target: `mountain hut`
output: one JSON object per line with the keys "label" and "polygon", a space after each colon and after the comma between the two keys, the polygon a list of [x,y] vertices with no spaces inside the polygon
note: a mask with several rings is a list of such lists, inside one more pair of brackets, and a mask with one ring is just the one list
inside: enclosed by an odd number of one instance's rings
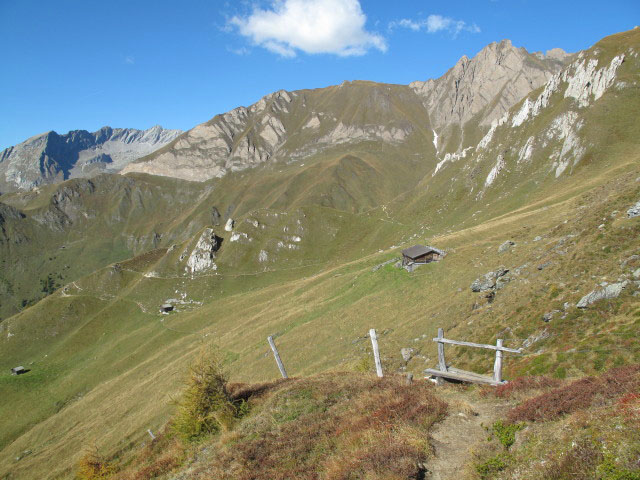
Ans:
{"label": "mountain hut", "polygon": [[412,271],[415,266],[441,260],[445,256],[445,252],[434,247],[420,245],[416,245],[402,251],[402,266],[409,271]]}
{"label": "mountain hut", "polygon": [[18,366],[18,367],[11,368],[11,374],[14,375],[19,375],[25,373],[26,373],[26,369],[22,366]]}

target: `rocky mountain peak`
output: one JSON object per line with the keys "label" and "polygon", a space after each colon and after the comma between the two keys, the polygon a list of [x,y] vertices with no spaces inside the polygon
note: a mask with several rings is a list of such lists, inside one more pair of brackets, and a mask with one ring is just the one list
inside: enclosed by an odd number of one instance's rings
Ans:
{"label": "rocky mountain peak", "polygon": [[487,45],[472,60],[464,56],[444,75],[436,80],[424,82],[414,82],[410,85],[422,98],[428,110],[434,127],[439,128],[449,124],[464,124],[490,104],[494,104],[492,109],[482,113],[481,124],[487,125],[504,114],[508,109],[530,91],[541,86],[555,73],[561,69],[564,57],[555,50],[551,59],[539,57],[513,45],[509,39]]}

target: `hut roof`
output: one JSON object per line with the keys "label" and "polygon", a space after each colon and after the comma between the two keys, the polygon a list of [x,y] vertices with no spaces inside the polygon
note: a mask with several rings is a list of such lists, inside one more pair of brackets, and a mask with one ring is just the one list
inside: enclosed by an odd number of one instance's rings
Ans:
{"label": "hut roof", "polygon": [[444,252],[434,247],[420,245],[416,245],[402,251],[402,255],[412,259],[414,259],[429,253],[434,252],[440,255],[444,255]]}

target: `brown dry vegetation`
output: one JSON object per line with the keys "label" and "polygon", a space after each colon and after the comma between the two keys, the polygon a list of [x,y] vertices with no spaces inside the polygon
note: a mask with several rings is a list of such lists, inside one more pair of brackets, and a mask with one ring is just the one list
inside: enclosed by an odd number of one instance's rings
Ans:
{"label": "brown dry vegetation", "polygon": [[[582,378],[557,387],[543,385],[546,381],[540,378],[518,380],[512,389],[504,388],[510,395],[517,392],[518,396],[524,395],[528,388],[533,388],[528,392],[534,394],[509,411],[506,416],[510,422],[526,421],[512,425],[519,425],[513,445],[507,452],[494,438],[476,453],[475,479],[504,479],[521,478],[547,480],[581,479],[616,480],[640,480],[640,365],[636,364],[610,370],[598,376]],[[497,395],[505,393],[496,390]]]}
{"label": "brown dry vegetation", "polygon": [[569,384],[528,400],[510,411],[507,416],[511,422],[525,421],[541,421],[554,420],[562,415],[572,413],[589,407],[598,402],[603,402],[622,397],[623,395],[637,393],[640,389],[640,365],[631,365],[614,369],[598,377],[588,377],[577,380]]}
{"label": "brown dry vegetation", "polygon": [[426,381],[407,386],[403,376],[390,376],[380,379],[367,375],[340,373],[251,385],[231,384],[227,389],[234,402],[246,402],[248,412],[228,431],[207,436],[199,446],[185,448],[177,437],[162,435],[143,449],[131,463],[120,471],[117,477],[129,480],[145,480],[161,476],[184,462],[186,452],[190,450],[192,459],[186,470],[190,479],[318,479],[402,479],[421,478],[430,455],[429,428],[447,413],[447,404],[434,396],[434,387]]}
{"label": "brown dry vegetation", "polygon": [[249,399],[257,411],[232,436],[220,439],[220,451],[197,469],[195,478],[264,479],[281,479],[290,478],[305,479],[396,478],[400,479],[417,478],[429,454],[428,430],[431,425],[446,412],[446,404],[435,397],[431,386],[423,382],[407,387],[402,377],[386,377],[382,379],[352,374],[322,376],[275,384],[271,391]]}
{"label": "brown dry vegetation", "polygon": [[484,387],[480,393],[484,396],[491,394],[499,398],[510,398],[519,394],[524,394],[535,390],[546,389],[559,386],[561,382],[560,380],[546,376],[527,376],[523,377],[519,377],[505,384],[494,387]]}

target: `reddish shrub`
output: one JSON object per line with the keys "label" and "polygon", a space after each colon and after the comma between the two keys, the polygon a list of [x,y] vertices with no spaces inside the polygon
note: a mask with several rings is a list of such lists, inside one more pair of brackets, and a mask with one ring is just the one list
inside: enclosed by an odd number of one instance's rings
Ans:
{"label": "reddish shrub", "polygon": [[586,408],[594,404],[598,399],[605,401],[616,398],[629,393],[637,392],[640,388],[640,365],[631,365],[614,369],[598,377],[586,377],[526,401],[508,412],[507,417],[512,423],[525,420],[532,421],[541,421],[552,420],[564,415]]}
{"label": "reddish shrub", "polygon": [[559,386],[562,382],[558,379],[545,376],[526,376],[514,379],[505,384],[495,387],[488,387],[482,390],[482,395],[492,394],[497,397],[502,398],[509,398],[514,394],[520,392],[526,392],[532,390],[553,388]]}
{"label": "reddish shrub", "polygon": [[631,419],[640,420],[640,393],[629,393],[622,397],[618,402],[618,406],[619,410],[623,413],[623,415]]}

